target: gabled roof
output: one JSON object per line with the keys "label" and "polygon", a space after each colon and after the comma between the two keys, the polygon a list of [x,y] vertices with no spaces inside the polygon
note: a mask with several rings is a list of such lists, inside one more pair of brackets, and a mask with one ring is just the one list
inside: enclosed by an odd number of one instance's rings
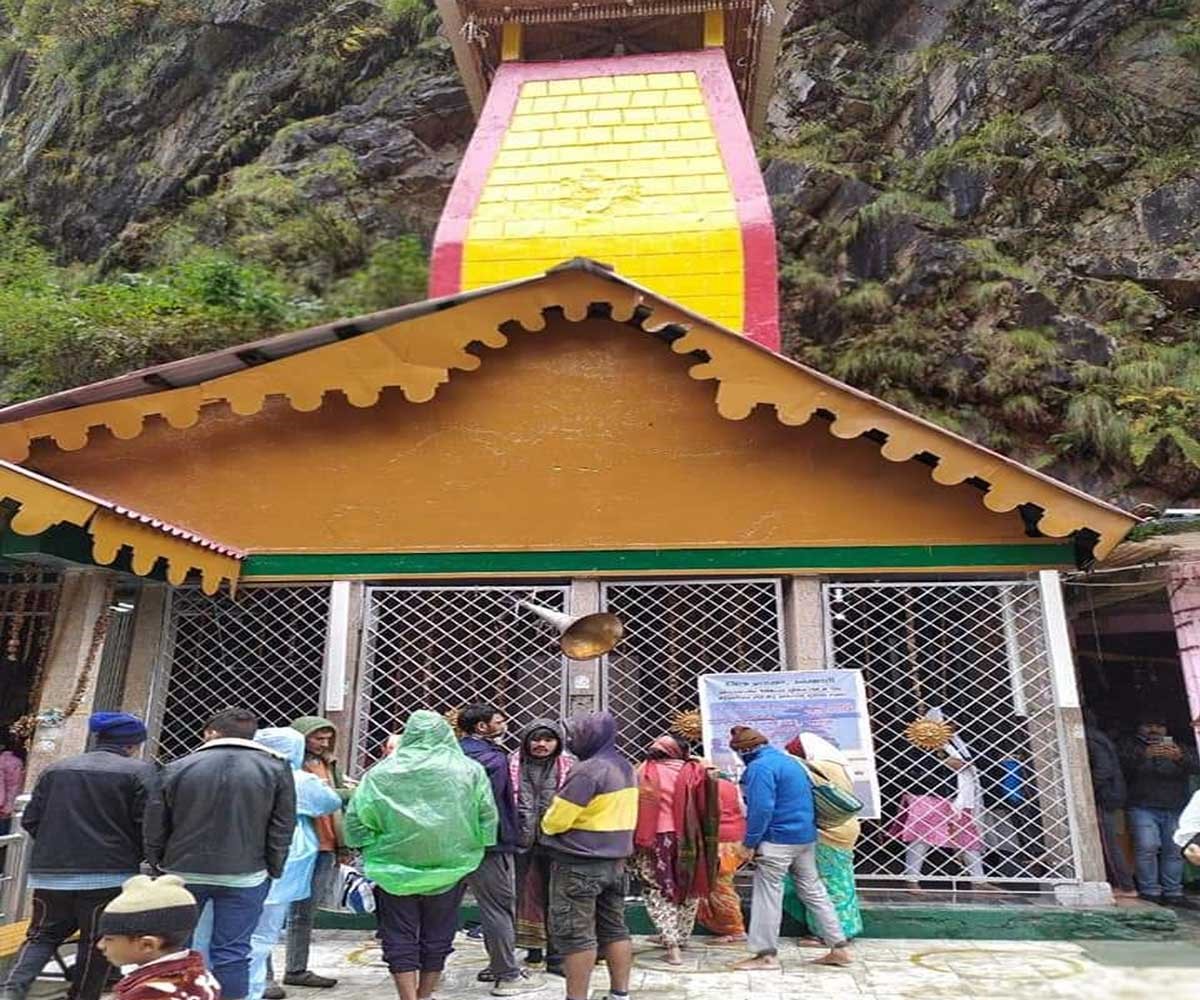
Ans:
{"label": "gabled roof", "polygon": [[559,310],[571,321],[602,314],[667,340],[675,352],[696,357],[691,378],[716,381],[715,404],[726,419],[743,420],[759,405],[772,406],[782,424],[802,425],[814,417],[827,421],[830,433],[842,440],[868,436],[891,462],[922,461],[936,482],[947,486],[970,482],[979,488],[983,506],[997,513],[1022,508],[1044,535],[1059,537],[1091,533],[1097,558],[1106,555],[1138,520],[1132,515],[750,341],[590,261],[575,260],[536,277],[331,324],[136,372],[130,375],[0,410],[0,457],[23,462],[33,440],[49,439],[66,451],[85,447],[91,427],[104,426],[120,439],[136,438],[148,417],[162,417],[177,429],[194,425],[203,406],[225,403],[240,416],[259,412],[268,396],[282,395],[300,412],[320,408],[326,392],[338,390],[356,407],[372,407],[384,388],[398,387],[410,402],[428,402],[454,370],[476,370],[484,359],[468,350],[478,343],[497,350],[507,345],[503,327],[513,322],[530,331],[544,330],[546,311]]}
{"label": "gabled roof", "polygon": [[17,507],[6,525],[15,532],[26,536],[40,534],[57,523],[69,523],[85,530],[92,539],[92,556],[98,564],[107,565],[113,563],[123,547],[128,546],[132,554],[132,569],[139,575],[149,575],[160,558],[166,561],[166,578],[175,585],[183,583],[192,569],[200,573],[203,591],[214,594],[224,578],[235,589],[244,552],[212,541],[187,530],[76,489],[5,461],[0,461],[0,497]]}

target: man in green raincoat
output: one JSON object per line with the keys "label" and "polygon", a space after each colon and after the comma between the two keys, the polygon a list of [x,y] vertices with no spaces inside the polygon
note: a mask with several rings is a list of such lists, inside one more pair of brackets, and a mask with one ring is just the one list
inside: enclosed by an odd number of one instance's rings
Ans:
{"label": "man in green raincoat", "polygon": [[345,831],[347,845],[361,849],[365,873],[376,885],[376,915],[383,954],[401,1000],[424,1000],[434,993],[451,951],[466,879],[482,862],[486,848],[496,843],[498,815],[491,784],[483,768],[465,756],[446,720],[432,711],[417,711],[411,715],[394,753],[366,772],[346,812]]}

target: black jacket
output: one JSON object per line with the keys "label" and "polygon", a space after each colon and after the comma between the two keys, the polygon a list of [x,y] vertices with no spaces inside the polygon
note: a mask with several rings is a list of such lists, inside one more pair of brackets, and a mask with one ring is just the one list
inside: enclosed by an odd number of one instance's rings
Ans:
{"label": "black jacket", "polygon": [[1195,753],[1186,748],[1178,761],[1166,758],[1149,756],[1147,743],[1136,737],[1125,742],[1122,747],[1122,758],[1128,789],[1127,806],[1180,811],[1190,797],[1190,776],[1200,770]]}
{"label": "black jacket", "polygon": [[143,844],[143,818],[147,803],[156,796],[157,770],[154,765],[111,750],[100,749],[52,763],[40,774],[22,818],[22,827],[34,838],[29,871],[38,874],[112,873],[136,873],[145,855]]}
{"label": "black jacket", "polygon": [[1087,749],[1090,759],[1094,796],[1100,808],[1111,811],[1124,807],[1127,796],[1127,788],[1117,747],[1108,735],[1093,727],[1085,727]]}
{"label": "black jacket", "polygon": [[271,878],[280,878],[286,860],[296,820],[294,780],[288,763],[263,747],[248,740],[224,739],[214,740],[188,756],[165,766],[160,791],[146,813],[146,842],[148,861],[161,870],[186,874],[245,875],[266,869]]}
{"label": "black jacket", "polygon": [[460,745],[466,756],[476,761],[485,768],[491,784],[498,812],[497,844],[487,849],[487,853],[517,853],[520,849],[520,839],[515,798],[512,787],[508,755],[493,742],[469,735],[460,741]]}

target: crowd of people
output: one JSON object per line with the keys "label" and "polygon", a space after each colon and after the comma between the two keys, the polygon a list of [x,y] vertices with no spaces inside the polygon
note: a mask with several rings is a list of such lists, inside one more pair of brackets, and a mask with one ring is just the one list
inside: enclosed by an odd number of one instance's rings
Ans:
{"label": "crowd of people", "polygon": [[[493,705],[473,705],[457,714],[458,732],[438,713],[417,710],[357,784],[344,776],[336,760],[337,729],[328,720],[306,716],[285,727],[261,728],[252,712],[229,708],[210,719],[198,750],[161,768],[139,757],[147,733],[142,720],[122,712],[91,716],[94,749],[49,765],[39,776],[21,821],[33,840],[28,869],[34,904],[27,938],[3,987],[5,1000],[21,1000],[59,946],[80,933],[70,1000],[97,1000],[118,965],[140,966],[116,985],[121,1000],[168,997],[183,1000],[261,1000],[286,996],[286,987],[331,988],[337,982],[307,968],[314,912],[352,851],[374,888],[377,937],[400,1000],[433,998],[460,927],[460,907],[468,889],[475,900],[488,961],[477,980],[493,996],[518,996],[545,988],[548,974],[562,976],[567,1000],[585,1000],[598,959],[607,963],[610,1000],[628,997],[633,950],[624,912],[632,878],[638,879],[667,964],[679,966],[699,918],[715,936],[710,941],[749,950],[733,969],[775,969],[785,896],[794,894],[826,950],[815,962],[842,966],[854,960],[849,942],[862,927],[854,890],[852,852],[858,820],[818,824],[813,781],[850,788],[846,763],[835,746],[808,732],[779,749],[751,727],[734,727],[729,744],[745,764],[739,785],[697,756],[685,740],[667,732],[651,742],[635,767],[616,747],[617,724],[607,711],[577,716],[566,725],[544,718],[526,726],[513,753],[502,749],[508,719]],[[751,857],[756,858],[749,929],[732,876]],[[286,934],[286,966],[276,982],[271,955]]]}

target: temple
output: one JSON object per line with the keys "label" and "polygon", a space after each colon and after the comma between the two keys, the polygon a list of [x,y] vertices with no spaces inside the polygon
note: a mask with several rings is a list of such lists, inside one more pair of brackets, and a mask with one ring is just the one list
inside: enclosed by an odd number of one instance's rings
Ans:
{"label": "temple", "polygon": [[[1059,574],[1103,559],[1138,521],[1128,513],[781,355],[774,229],[750,134],[765,112],[783,10],[769,3],[528,3],[440,0],[439,8],[479,120],[432,244],[429,299],[158,366],[0,409],[0,494],[5,515],[0,621],[10,659],[0,721],[30,741],[33,771],[83,745],[87,709],[122,708],[146,715],[159,760],[187,753],[211,711],[242,703],[273,725],[299,715],[325,714],[342,726],[344,760],[361,772],[411,711],[492,699],[520,723],[604,705],[621,719],[623,747],[639,748],[679,710],[695,705],[700,674],[829,668],[862,670],[869,695],[883,813],[865,824],[858,877],[878,887],[904,883],[902,851],[886,832],[908,789],[904,728],[935,700],[948,706],[981,755],[1011,763],[1022,784],[1006,841],[987,855],[988,877],[1029,893],[1106,895]],[[565,661],[553,630],[519,608],[518,599],[574,614],[607,609],[623,618],[628,640],[596,661]],[[964,876],[952,858],[932,858],[924,877],[953,889]]]}

